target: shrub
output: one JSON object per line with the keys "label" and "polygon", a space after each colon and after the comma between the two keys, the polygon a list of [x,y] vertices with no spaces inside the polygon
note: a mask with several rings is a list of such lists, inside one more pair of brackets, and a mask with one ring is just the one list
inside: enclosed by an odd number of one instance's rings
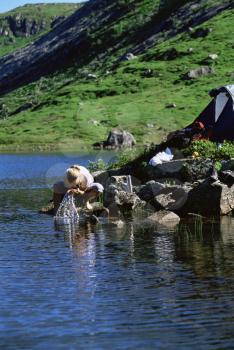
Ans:
{"label": "shrub", "polygon": [[231,142],[225,141],[221,144],[217,144],[213,142],[209,141],[201,140],[200,141],[196,141],[192,142],[190,146],[184,150],[183,151],[184,155],[189,156],[191,156],[196,153],[198,155],[196,156],[208,158],[215,160],[218,160],[234,158],[234,142]]}
{"label": "shrub", "polygon": [[107,164],[102,160],[104,159],[99,159],[96,161],[89,161],[88,168],[90,172],[93,172],[107,169]]}

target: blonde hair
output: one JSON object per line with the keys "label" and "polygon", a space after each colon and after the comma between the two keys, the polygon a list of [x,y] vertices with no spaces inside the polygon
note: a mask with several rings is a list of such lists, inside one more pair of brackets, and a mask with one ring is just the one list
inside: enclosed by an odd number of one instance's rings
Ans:
{"label": "blonde hair", "polygon": [[77,187],[82,190],[86,190],[87,186],[87,179],[80,171],[80,169],[78,165],[74,165],[67,169],[66,174],[64,181],[66,186],[72,188],[73,188]]}

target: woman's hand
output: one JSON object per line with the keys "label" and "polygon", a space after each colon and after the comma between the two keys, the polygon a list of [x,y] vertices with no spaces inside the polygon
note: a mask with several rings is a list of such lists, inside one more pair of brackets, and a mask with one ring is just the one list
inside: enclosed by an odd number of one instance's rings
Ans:
{"label": "woman's hand", "polygon": [[84,193],[84,191],[81,191],[81,190],[77,188],[78,189],[72,189],[74,188],[70,189],[66,192],[69,194],[79,195],[83,195]]}

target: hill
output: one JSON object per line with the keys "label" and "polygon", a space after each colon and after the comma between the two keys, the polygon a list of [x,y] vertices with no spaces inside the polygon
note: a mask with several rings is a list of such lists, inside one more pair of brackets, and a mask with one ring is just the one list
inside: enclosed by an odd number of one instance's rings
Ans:
{"label": "hill", "polygon": [[42,3],[37,4],[27,4],[5,13],[0,13],[0,57],[15,50],[25,46],[41,36],[63,21],[67,17],[71,15],[76,10],[81,7],[82,4],[74,3],[54,3],[50,4]]}
{"label": "hill", "polygon": [[[206,104],[209,99],[207,92],[215,86],[230,84],[233,80],[233,32],[232,25],[234,14],[232,2],[215,0],[187,1],[175,2],[155,2],[144,0],[107,2],[99,0],[89,2],[62,23],[29,47],[0,59],[0,92],[6,96],[1,97],[1,120],[0,143],[6,147],[21,145],[54,145],[58,148],[65,144],[72,145],[89,144],[105,137],[111,127],[121,127],[133,132],[140,143],[157,142],[169,131],[183,126],[192,121]],[[209,67],[208,75],[190,79],[186,75],[190,70],[202,66]]]}

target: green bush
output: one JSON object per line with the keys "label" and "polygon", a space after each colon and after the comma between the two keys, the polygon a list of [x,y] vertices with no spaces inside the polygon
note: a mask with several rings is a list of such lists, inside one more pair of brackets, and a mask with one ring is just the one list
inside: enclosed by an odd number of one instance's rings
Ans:
{"label": "green bush", "polygon": [[96,161],[89,161],[88,168],[90,172],[100,171],[101,170],[106,170],[107,168],[107,164],[102,160],[104,159],[99,159]]}
{"label": "green bush", "polygon": [[184,155],[186,156],[190,156],[195,155],[199,157],[203,157],[208,158],[215,160],[218,160],[234,158],[234,142],[231,142],[225,141],[221,144],[217,144],[213,142],[209,141],[201,140],[200,141],[196,141],[192,142],[190,146],[184,150],[183,151]]}

